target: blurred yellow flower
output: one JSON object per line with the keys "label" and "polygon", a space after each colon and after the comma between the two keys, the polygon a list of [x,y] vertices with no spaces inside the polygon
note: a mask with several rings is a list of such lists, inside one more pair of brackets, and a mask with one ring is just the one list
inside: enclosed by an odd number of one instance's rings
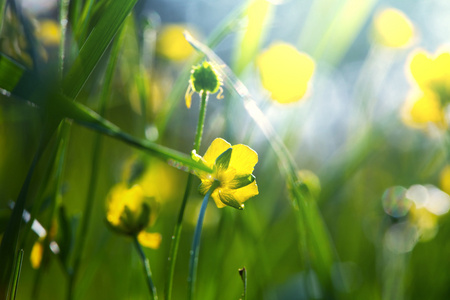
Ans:
{"label": "blurred yellow flower", "polygon": [[150,233],[145,231],[141,231],[137,236],[139,243],[143,246],[148,248],[155,249],[159,248],[162,238],[160,234],[158,233]]}
{"label": "blurred yellow flower", "polygon": [[410,45],[413,39],[414,35],[414,27],[412,23],[404,13],[396,9],[392,8],[387,8],[382,11],[378,12],[375,16],[373,26],[373,32],[375,41],[384,46],[396,48],[400,47],[404,47]]}
{"label": "blurred yellow flower", "polygon": [[415,82],[416,82],[420,89],[425,90],[431,90],[440,96],[442,104],[450,102],[450,53],[442,50],[438,52],[433,56],[424,50],[420,49],[414,52],[411,56],[410,67],[411,74]]}
{"label": "blurred yellow flower", "polygon": [[42,261],[44,249],[43,245],[43,241],[42,239],[38,239],[34,244],[31,251],[30,259],[31,265],[33,269],[38,269],[40,266]]}
{"label": "blurred yellow flower", "polygon": [[243,209],[245,201],[259,193],[255,178],[252,174],[254,167],[258,161],[258,157],[257,153],[246,145],[239,144],[232,146],[222,138],[216,138],[211,144],[203,157],[200,156],[193,152],[194,159],[202,162],[207,166],[213,169],[213,174],[201,173],[196,174],[201,179],[200,192],[205,195],[215,181],[219,184],[213,192],[211,196],[219,208],[230,206],[239,209]]}
{"label": "blurred yellow flower", "polygon": [[187,91],[185,97],[186,105],[189,109],[191,105],[192,97],[193,93],[196,92],[200,95],[204,93],[209,94],[213,94],[220,91],[217,98],[222,99],[222,91],[221,86],[222,82],[219,75],[210,62],[204,61],[203,63],[192,67],[191,74]]}
{"label": "blurred yellow flower", "polygon": [[447,121],[445,117],[445,108],[450,102],[450,52],[439,52],[433,56],[423,50],[416,50],[411,56],[409,65],[410,75],[416,86],[420,92],[410,99],[406,101],[404,108],[406,116],[406,124],[418,127],[423,127],[429,123],[431,123],[442,129],[447,128]]}
{"label": "blurred yellow flower", "polygon": [[[139,237],[144,229],[152,222],[152,210],[151,201],[155,200],[150,197],[146,197],[143,190],[140,185],[134,185],[130,188],[124,183],[120,183],[112,188],[107,198],[107,206],[106,219],[111,228],[122,234],[133,236],[137,235]],[[148,244],[151,242],[145,242],[145,233],[139,240]]]}
{"label": "blurred yellow flower", "polygon": [[279,42],[271,45],[268,49],[261,53],[257,59],[257,64],[259,68],[263,87],[271,93],[271,98],[280,103],[289,103],[294,102],[304,97],[308,90],[311,78],[314,72],[315,66],[314,62],[307,54],[299,52],[295,47],[289,44]]}
{"label": "blurred yellow flower", "polygon": [[430,91],[426,91],[424,92],[420,92],[407,100],[404,104],[402,114],[402,118],[405,124],[412,127],[421,128],[425,128],[430,122],[439,128],[445,128],[445,116],[438,97],[436,94]]}
{"label": "blurred yellow flower", "polygon": [[183,33],[187,28],[181,25],[172,24],[164,26],[158,36],[156,46],[156,50],[157,54],[165,58],[176,61],[181,61],[187,59],[193,52],[192,46],[188,43],[184,37]]}
{"label": "blurred yellow flower", "polygon": [[416,205],[412,205],[409,212],[409,219],[411,223],[417,227],[419,235],[421,241],[428,241],[434,238],[438,231],[438,216],[437,216],[424,207],[417,208]]}
{"label": "blurred yellow flower", "polygon": [[61,34],[61,32],[60,25],[56,22],[52,20],[44,20],[40,22],[37,32],[37,36],[39,40],[41,40],[44,45],[51,46],[55,46],[59,45]]}

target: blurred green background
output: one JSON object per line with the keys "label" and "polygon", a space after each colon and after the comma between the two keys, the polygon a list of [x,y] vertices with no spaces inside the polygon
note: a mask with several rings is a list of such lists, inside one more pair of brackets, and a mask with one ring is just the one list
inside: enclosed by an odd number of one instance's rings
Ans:
{"label": "blurred green background", "polygon": [[[244,289],[237,270],[245,266],[248,273],[247,299],[447,299],[450,295],[448,272],[450,266],[449,215],[448,179],[441,172],[448,162],[449,147],[447,130],[431,124],[417,128],[403,121],[400,112],[415,85],[409,67],[412,55],[418,47],[434,53],[449,41],[450,3],[444,0],[400,1],[311,0],[263,1],[138,1],[124,25],[120,42],[120,50],[104,117],[131,135],[141,137],[187,154],[192,150],[200,98],[194,94],[191,109],[185,107],[184,94],[188,86],[188,71],[199,56],[184,41],[180,30],[172,35],[163,32],[171,25],[177,24],[205,43],[217,36],[213,50],[231,69],[244,84],[291,154],[299,169],[312,171],[300,175],[314,196],[320,215],[308,223],[303,222],[275,154],[262,130],[255,124],[231,85],[224,85],[224,99],[217,100],[215,95],[210,95],[200,155],[217,136],[233,144],[247,144],[258,153],[259,161],[254,170],[260,194],[246,202],[244,211],[208,205],[202,237],[195,299],[240,299]],[[73,295],[73,299],[148,299],[148,293],[139,258],[130,239],[110,230],[105,222],[106,200],[111,187],[123,180],[132,160],[145,161],[142,187],[159,198],[158,217],[148,232],[159,232],[163,238],[159,249],[146,249],[160,298],[164,299],[170,243],[187,180],[187,173],[111,137],[103,137],[91,217]],[[16,200],[44,129],[40,109],[2,93],[0,104],[0,232],[4,232],[11,213],[8,202]],[[273,100],[261,80],[260,54],[277,41],[288,43],[314,60],[314,72],[306,96],[286,105]],[[61,202],[73,231],[79,230],[90,183],[93,145],[99,134],[74,122],[70,125],[66,156],[61,181]],[[30,263],[30,252],[38,237],[33,233],[23,242],[24,254],[17,299],[63,299],[67,297],[68,275],[57,255],[51,254],[35,270]],[[16,3],[22,10],[23,16],[36,30],[38,55],[44,70],[55,68],[59,44],[59,1],[21,0]],[[199,180],[195,179],[185,214],[174,280],[173,299],[186,299],[190,247],[202,197],[197,190]],[[44,198],[36,219],[47,229],[56,222],[56,242],[63,240],[61,226],[51,212],[53,178],[44,176],[46,162],[52,160],[52,152],[47,149],[34,175],[25,207],[30,212],[39,195]],[[7,0],[0,39],[0,51],[28,68],[34,67],[21,23]],[[412,35],[402,47],[390,47],[378,39],[374,27],[376,16],[388,7],[402,11],[414,28]],[[78,96],[76,100],[97,112],[110,46]],[[305,253],[304,243],[316,243],[314,223],[323,219],[329,243],[313,245],[334,255],[324,278],[313,263],[321,256],[310,249]],[[66,65],[69,69],[79,51],[81,26],[71,22],[69,13]],[[93,1],[99,7],[86,23],[86,36],[111,5],[111,1]],[[420,214],[418,203],[437,201],[437,210]],[[52,20],[57,28],[43,26],[45,20]],[[83,7],[92,2],[72,0]],[[146,104],[144,114],[140,101],[143,97]],[[38,191],[43,183],[45,187],[41,196]],[[388,25],[394,32],[398,23]],[[49,148],[57,142],[53,136]],[[71,247],[78,242],[73,236]]]}

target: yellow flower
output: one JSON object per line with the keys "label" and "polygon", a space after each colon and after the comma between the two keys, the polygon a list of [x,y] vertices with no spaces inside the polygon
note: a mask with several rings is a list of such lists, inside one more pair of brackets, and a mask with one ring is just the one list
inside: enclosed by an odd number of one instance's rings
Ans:
{"label": "yellow flower", "polygon": [[240,144],[232,146],[223,139],[218,138],[213,141],[203,157],[200,156],[193,152],[194,159],[202,162],[213,170],[213,174],[201,173],[196,174],[201,179],[200,192],[205,195],[215,181],[218,185],[213,192],[211,196],[219,208],[230,206],[239,209],[243,209],[245,201],[259,193],[255,178],[252,173],[258,160],[258,156],[256,152],[247,146]]}
{"label": "yellow flower", "polygon": [[31,251],[30,259],[31,265],[33,269],[38,269],[40,266],[42,261],[44,249],[43,244],[43,239],[38,239],[34,244]]}
{"label": "yellow flower", "polygon": [[131,236],[137,235],[140,242],[144,245],[153,245],[156,249],[158,246],[161,238],[156,236],[159,234],[149,234],[142,231],[153,221],[151,201],[155,199],[145,196],[143,190],[139,185],[135,185],[130,188],[129,189],[125,183],[120,183],[114,186],[108,195],[106,219],[111,228],[120,233]]}
{"label": "yellow flower", "polygon": [[410,97],[405,103],[402,109],[402,119],[405,124],[412,127],[419,128],[426,128],[429,123],[433,124],[439,128],[445,128],[445,116],[439,98],[436,94],[431,91],[423,91],[425,92],[420,92]]}
{"label": "yellow flower", "polygon": [[314,72],[315,66],[314,61],[307,55],[298,51],[295,47],[289,44],[279,42],[272,45],[257,58],[257,64],[259,68],[263,86],[267,90],[271,93],[271,98],[280,103],[287,103],[294,102],[304,97],[308,90],[310,80]]}
{"label": "yellow flower", "polygon": [[417,127],[422,127],[429,123],[433,123],[439,128],[443,129],[447,127],[447,121],[445,117],[445,108],[450,102],[450,52],[439,51],[434,55],[429,54],[424,50],[415,50],[411,56],[409,66],[411,78],[420,92],[412,99],[408,99],[404,107],[406,119],[410,121],[407,125],[411,125]]}
{"label": "yellow flower", "polygon": [[37,33],[38,38],[41,40],[44,45],[51,46],[55,46],[59,45],[61,34],[61,32],[60,25],[56,22],[52,20],[43,20],[39,25]]}
{"label": "yellow flower", "polygon": [[187,91],[185,97],[186,105],[189,109],[191,107],[192,95],[195,91],[200,95],[204,93],[209,94],[213,94],[219,91],[217,98],[220,99],[222,98],[222,90],[221,86],[222,82],[220,76],[212,65],[209,62],[205,61],[203,63],[192,67],[191,74]]}
{"label": "yellow flower", "polygon": [[450,53],[442,50],[438,52],[433,56],[424,50],[418,49],[413,54],[410,63],[410,69],[412,77],[421,90],[431,90],[439,96],[442,104],[446,104],[450,102]]}
{"label": "yellow flower", "polygon": [[412,40],[414,36],[414,27],[412,23],[404,13],[396,9],[392,8],[388,8],[376,14],[374,20],[373,27],[374,39],[380,44],[387,47],[391,47],[395,48],[404,47],[410,45]]}
{"label": "yellow flower", "polygon": [[185,39],[183,34],[186,29],[187,28],[181,25],[172,24],[164,26],[159,34],[156,46],[156,52],[165,58],[176,61],[181,61],[187,59],[193,53],[193,49],[191,45]]}

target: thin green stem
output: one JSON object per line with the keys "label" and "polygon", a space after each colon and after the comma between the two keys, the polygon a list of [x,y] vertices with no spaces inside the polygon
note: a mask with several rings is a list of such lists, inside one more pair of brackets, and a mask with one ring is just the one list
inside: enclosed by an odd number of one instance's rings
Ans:
{"label": "thin green stem", "polygon": [[[168,278],[166,281],[165,291],[166,299],[170,300],[172,295],[173,278],[175,270],[176,261],[181,234],[182,226],[183,219],[187,201],[191,190],[193,175],[189,173],[184,194],[179,212],[177,221],[172,239],[171,247],[168,260],[169,262],[169,267]],[[206,107],[208,95],[207,92],[202,92],[201,97],[200,110],[196,133],[194,145],[194,149],[197,153],[200,147],[205,119],[206,113]]]}
{"label": "thin green stem", "polygon": [[[43,262],[47,262],[50,254],[50,249],[49,244],[54,237],[50,236],[50,233],[52,229],[54,217],[57,209],[61,204],[62,177],[63,177],[65,163],[65,159],[71,125],[69,122],[63,120],[60,124],[58,131],[58,147],[52,167],[52,174],[54,184],[52,185],[51,204],[48,217],[48,222],[45,227],[47,228],[47,234],[43,243],[44,246],[42,262]],[[36,272],[34,284],[32,291],[32,298],[37,300],[42,280],[42,274],[44,270],[43,263],[42,263],[40,268]],[[33,223],[34,219],[30,219],[29,223]],[[38,204],[43,204],[40,200]],[[41,206],[37,208],[40,209]]]}
{"label": "thin green stem", "polygon": [[243,282],[243,300],[247,300],[247,272],[245,267],[241,268],[243,269],[239,269],[239,273]]}
{"label": "thin green stem", "polygon": [[153,282],[152,277],[149,260],[148,259],[145,255],[145,254],[137,238],[137,236],[133,236],[133,241],[135,245],[144,268],[144,273],[146,277],[148,288],[149,286],[149,290],[151,298],[151,299],[156,300],[158,299],[157,292],[156,288]]}
{"label": "thin green stem", "polygon": [[16,262],[14,273],[13,282],[11,290],[10,298],[8,299],[15,300],[16,298],[18,285],[21,272],[22,264],[23,260],[24,250],[22,249],[20,249],[17,257]]}
{"label": "thin green stem", "polygon": [[200,211],[197,223],[195,230],[194,235],[191,251],[189,268],[188,285],[188,298],[189,300],[193,299],[194,292],[195,286],[197,269],[198,263],[198,259],[200,244],[200,238],[202,229],[203,221],[209,199],[211,195],[218,185],[220,183],[215,180],[211,187],[206,194],[203,200]]}

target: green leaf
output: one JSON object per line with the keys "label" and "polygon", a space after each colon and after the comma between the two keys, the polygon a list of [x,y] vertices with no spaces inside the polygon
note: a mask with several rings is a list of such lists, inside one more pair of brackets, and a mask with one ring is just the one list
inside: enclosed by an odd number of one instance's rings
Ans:
{"label": "green leaf", "polygon": [[0,53],[0,88],[5,90],[11,92],[17,84],[21,78],[26,68],[24,67],[14,60],[2,53]]}
{"label": "green leaf", "polygon": [[243,210],[244,208],[243,204],[240,204],[233,196],[229,194],[221,193],[219,189],[219,197],[220,199],[225,205],[230,206],[239,210]]}
{"label": "green leaf", "polygon": [[63,82],[63,88],[65,95],[72,99],[76,97],[86,82],[113,39],[138,0],[116,0],[109,1],[109,5],[105,5],[104,10],[101,14],[101,18],[92,29],[85,43],[83,44],[79,53]]}
{"label": "green leaf", "polygon": [[243,175],[237,176],[230,182],[232,189],[238,189],[246,186],[250,184],[255,181],[255,176],[252,174],[248,174],[250,175]]}
{"label": "green leaf", "polygon": [[232,148],[230,147],[224,152],[218,156],[215,162],[215,166],[220,169],[224,170],[228,169],[229,164],[232,153]]}

